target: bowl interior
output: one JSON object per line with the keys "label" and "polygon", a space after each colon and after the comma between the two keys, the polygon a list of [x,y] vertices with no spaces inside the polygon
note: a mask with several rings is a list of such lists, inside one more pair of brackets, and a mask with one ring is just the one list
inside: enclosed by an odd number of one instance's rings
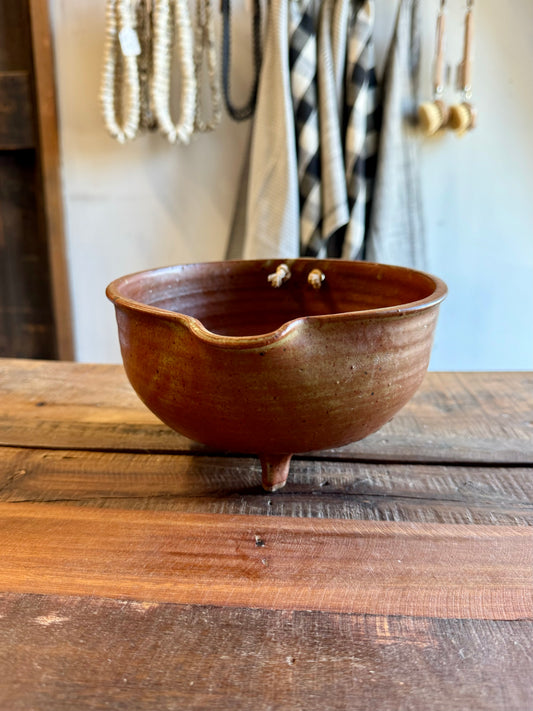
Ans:
{"label": "bowl interior", "polygon": [[[430,275],[407,268],[363,262],[344,262],[340,260],[302,260],[287,261],[292,275],[280,288],[272,288],[267,276],[274,271],[279,261],[236,261],[183,265],[142,272],[122,278],[110,285],[109,294],[111,298],[120,298],[146,306],[191,316],[199,320],[208,331],[225,336],[252,336],[272,332],[291,320],[303,317],[381,310],[408,310],[436,303],[443,298],[441,282]],[[318,267],[326,275],[321,288],[315,289],[306,282],[309,272]]]}

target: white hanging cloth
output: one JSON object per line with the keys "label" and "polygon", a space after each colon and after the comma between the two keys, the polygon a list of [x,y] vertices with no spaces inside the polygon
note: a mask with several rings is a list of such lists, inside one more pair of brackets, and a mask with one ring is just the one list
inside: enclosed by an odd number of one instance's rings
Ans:
{"label": "white hanging cloth", "polygon": [[383,103],[383,117],[378,150],[378,160],[370,224],[366,242],[366,259],[373,261],[421,268],[425,268],[425,243],[419,167],[419,136],[416,123],[420,61],[420,13],[419,0],[401,0],[394,33],[386,63],[382,85]]}
{"label": "white hanging cloth", "polygon": [[263,66],[259,82],[257,101],[251,143],[250,171],[246,215],[246,230],[243,249],[243,258],[293,258],[299,256],[299,201],[294,122],[290,83],[288,52],[288,0],[271,0],[266,20],[267,24],[263,52]]}

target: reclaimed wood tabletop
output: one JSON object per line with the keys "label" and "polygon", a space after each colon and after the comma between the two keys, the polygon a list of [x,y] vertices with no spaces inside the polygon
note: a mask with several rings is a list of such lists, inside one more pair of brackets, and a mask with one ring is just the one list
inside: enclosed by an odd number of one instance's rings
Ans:
{"label": "reclaimed wood tabletop", "polygon": [[169,430],[143,406],[128,384],[121,366],[0,359],[0,710],[140,709],[277,709],[484,710],[527,711],[533,703],[533,373],[429,373],[414,399],[378,433],[347,447],[295,456],[286,488],[272,494],[261,490],[261,466],[255,457],[209,449]]}

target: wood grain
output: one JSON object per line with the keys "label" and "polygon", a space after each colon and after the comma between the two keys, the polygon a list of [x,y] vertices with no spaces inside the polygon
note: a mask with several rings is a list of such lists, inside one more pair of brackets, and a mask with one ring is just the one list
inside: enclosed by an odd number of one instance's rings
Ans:
{"label": "wood grain", "polygon": [[0,0],[0,71],[27,70],[31,69],[31,46],[29,34],[27,30],[29,20],[27,2],[13,2],[9,0]]}
{"label": "wood grain", "polygon": [[[418,393],[394,419],[377,433],[359,442],[340,449],[314,453],[314,457],[337,461],[348,460],[498,464],[533,464],[533,373],[428,373]],[[0,359],[0,445],[80,449],[103,449],[142,452],[207,452],[205,447],[173,432],[146,409],[129,386],[121,365],[98,366],[78,363],[48,363]]]}
{"label": "wood grain", "polygon": [[159,454],[138,454],[68,450],[42,450],[3,447],[0,459],[0,500],[7,502],[38,502],[132,509],[164,510],[190,512],[248,514],[422,522],[500,525],[533,525],[533,479],[530,469],[519,467],[442,466],[419,464],[386,464],[316,461],[305,459],[293,459],[288,485],[274,494],[268,494],[260,487],[261,475],[259,462],[252,458]]}
{"label": "wood grain", "polygon": [[528,619],[533,617],[533,532],[528,528],[309,519],[130,511],[30,504],[0,504],[0,529],[2,533],[2,566],[0,572],[0,589],[13,592],[98,595],[103,597],[134,598],[150,601],[277,609],[309,609],[340,612],[482,619]]}
{"label": "wood grain", "polygon": [[0,150],[9,150],[33,148],[35,144],[33,109],[29,71],[20,70],[18,71],[4,72],[0,71]]}
{"label": "wood grain", "polygon": [[210,451],[171,432],[144,408],[129,386],[120,366],[0,360],[0,592],[0,707],[11,710],[134,709],[333,710],[530,711],[533,701],[533,579],[532,374],[429,374],[415,399],[379,434],[351,447],[294,458],[288,487],[271,495],[260,490],[258,459]]}
{"label": "wood grain", "polygon": [[453,620],[322,613],[219,608],[78,597],[5,594],[0,597],[0,707],[16,711],[38,708],[42,711],[65,711],[110,708],[117,710],[192,709],[279,711],[347,710],[353,711],[413,709],[441,711],[525,711],[531,708],[531,679],[533,675],[533,623],[526,621]]}
{"label": "wood grain", "polygon": [[54,330],[48,279],[46,244],[39,217],[36,174],[36,153],[32,150],[0,152],[0,355],[6,356],[50,358],[54,356]]}
{"label": "wood grain", "polygon": [[55,89],[55,74],[48,0],[28,0],[32,45],[33,69],[35,80],[36,112],[39,141],[40,170],[42,183],[43,209],[46,226],[48,251],[51,275],[51,286],[58,357],[65,360],[73,359],[74,353],[69,283],[65,244],[62,191],[60,168],[60,154]]}
{"label": "wood grain", "polygon": [[[43,140],[38,129],[41,93],[36,85],[36,70],[40,77],[50,69],[43,58],[33,54],[32,49],[28,1],[0,0],[0,95],[0,145],[10,150],[0,151],[0,356],[50,358],[57,357],[56,334],[52,304],[50,272],[42,176]],[[53,71],[49,71],[48,80],[53,85]]]}

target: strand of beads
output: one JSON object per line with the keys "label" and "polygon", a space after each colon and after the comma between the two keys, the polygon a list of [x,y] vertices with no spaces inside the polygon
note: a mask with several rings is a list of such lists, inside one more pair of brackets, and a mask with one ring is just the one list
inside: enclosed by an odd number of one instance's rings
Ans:
{"label": "strand of beads", "polygon": [[152,77],[152,13],[147,0],[138,0],[136,9],[137,17],[137,28],[141,50],[138,60],[138,64],[140,91],[140,129],[152,131],[157,128],[157,123],[153,113],[151,103],[150,88]]}
{"label": "strand of beads", "polygon": [[[153,64],[152,87],[152,104],[159,128],[166,136],[170,143],[178,142],[188,144],[193,133],[196,102],[196,85],[193,55],[193,33],[187,0],[155,0],[153,7]],[[178,61],[181,72],[180,116],[177,123],[173,122],[170,113],[170,86],[172,55],[175,30],[177,34],[179,56]]]}
{"label": "strand of beads", "polygon": [[222,24],[222,82],[225,105],[230,116],[236,121],[242,121],[251,117],[255,110],[262,58],[261,39],[261,0],[255,0],[253,5],[252,36],[253,58],[255,74],[249,98],[244,106],[237,107],[233,104],[230,94],[231,52],[231,0],[221,0]]}
{"label": "strand of beads", "polygon": [[120,42],[121,33],[135,34],[136,20],[131,0],[108,0],[106,7],[106,34],[104,52],[104,64],[101,81],[100,100],[104,122],[107,130],[112,137],[123,143],[134,138],[138,132],[140,116],[140,94],[136,47],[131,51],[125,51]]}
{"label": "strand of beads", "polygon": [[[195,119],[194,125],[195,131],[205,132],[214,130],[220,122],[222,113],[222,104],[220,84],[218,72],[215,36],[215,25],[211,0],[197,0],[196,11],[194,64],[197,90],[196,96]],[[202,65],[205,55],[206,59],[211,105],[211,120],[205,121],[202,117],[202,100],[201,79]]]}

